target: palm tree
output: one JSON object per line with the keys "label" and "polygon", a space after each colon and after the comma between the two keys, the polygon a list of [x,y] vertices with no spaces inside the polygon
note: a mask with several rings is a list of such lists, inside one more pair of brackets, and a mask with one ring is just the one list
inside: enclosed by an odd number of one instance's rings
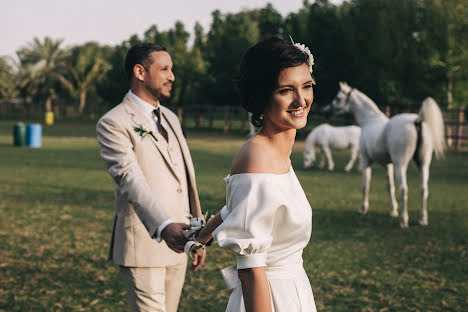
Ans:
{"label": "palm tree", "polygon": [[0,99],[11,99],[17,96],[17,91],[15,85],[15,81],[14,77],[16,73],[15,66],[14,68],[13,62],[10,57],[6,56],[0,56]]}
{"label": "palm tree", "polygon": [[38,38],[34,38],[33,42],[17,51],[17,55],[20,61],[19,85],[23,95],[29,95],[35,97],[45,97],[45,106],[46,112],[52,112],[52,100],[55,96],[60,76],[64,69],[64,63],[66,55],[66,51],[62,50],[60,46],[63,41],[62,39],[54,40],[46,36],[42,43]]}
{"label": "palm tree", "polygon": [[112,66],[104,60],[103,49],[96,43],[90,42],[80,46],[78,46],[72,49],[68,58],[66,67],[67,71],[65,75],[60,75],[59,78],[62,83],[68,90],[72,96],[79,96],[79,114],[83,113],[86,103],[86,99],[88,94],[95,91],[95,85],[104,78],[107,72]]}

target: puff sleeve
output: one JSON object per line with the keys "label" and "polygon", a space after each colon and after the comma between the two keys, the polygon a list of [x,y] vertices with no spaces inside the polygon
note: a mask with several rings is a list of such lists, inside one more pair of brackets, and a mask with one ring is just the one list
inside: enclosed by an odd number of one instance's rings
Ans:
{"label": "puff sleeve", "polygon": [[226,205],[221,211],[222,223],[213,233],[220,247],[231,249],[237,254],[237,269],[241,269],[266,266],[267,252],[272,242],[272,232],[276,211],[278,207],[278,200],[276,200],[275,192],[277,188],[269,175],[251,174],[240,174],[225,178],[227,184]]}

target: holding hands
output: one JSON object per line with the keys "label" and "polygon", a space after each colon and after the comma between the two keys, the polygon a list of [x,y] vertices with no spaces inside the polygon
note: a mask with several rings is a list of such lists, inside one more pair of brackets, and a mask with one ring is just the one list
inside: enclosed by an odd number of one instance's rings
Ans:
{"label": "holding hands", "polygon": [[192,257],[191,271],[195,272],[204,264],[206,256],[206,246],[210,244],[213,238],[211,233],[223,222],[219,211],[218,213],[207,222],[206,223],[207,216],[197,217],[189,216],[190,225],[183,223],[171,223],[166,226],[160,235],[166,242],[169,248],[178,253],[185,252]]}
{"label": "holding hands", "polygon": [[161,236],[165,241],[169,248],[178,253],[184,252],[184,246],[188,240],[184,234],[184,231],[190,230],[190,226],[184,223],[176,223],[174,222],[167,225],[162,232]]}
{"label": "holding hands", "polygon": [[[162,232],[161,236],[165,241],[169,248],[178,253],[187,252],[187,254],[191,253],[192,260],[191,271],[195,272],[203,265],[206,257],[205,243],[204,243],[195,239],[195,235],[200,231],[204,224],[204,220],[199,224],[193,224],[192,219],[202,219],[200,218],[191,218],[191,225],[183,223],[178,223],[174,222],[167,225]],[[186,246],[190,246],[188,250],[186,250]]]}
{"label": "holding hands", "polygon": [[189,217],[191,225],[191,231],[186,232],[187,236],[189,240],[188,244],[190,244],[189,251],[191,251],[193,255],[192,271],[196,271],[204,262],[206,254],[206,246],[209,246],[213,240],[212,233],[222,222],[221,214],[219,212],[206,223],[207,216],[206,215],[202,218]]}
{"label": "holding hands", "polygon": [[206,254],[206,246],[209,246],[211,243],[213,238],[211,233],[223,222],[219,211],[214,217],[211,217],[207,222],[207,214],[199,218],[189,216],[190,224],[190,231],[184,231],[188,241],[186,245],[186,249],[187,253],[192,252],[193,259],[191,271],[197,271],[203,264],[205,260]]}

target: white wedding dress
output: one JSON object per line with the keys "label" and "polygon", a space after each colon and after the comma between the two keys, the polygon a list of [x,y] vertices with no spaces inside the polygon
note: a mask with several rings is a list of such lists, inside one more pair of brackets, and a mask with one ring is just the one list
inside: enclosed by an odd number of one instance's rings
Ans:
{"label": "white wedding dress", "polygon": [[226,205],[221,211],[223,222],[213,233],[220,247],[232,249],[236,254],[237,264],[223,270],[223,276],[229,288],[234,288],[227,305],[226,312],[245,312],[241,286],[236,270],[257,267],[266,267],[266,273],[270,288],[272,307],[273,312],[315,312],[316,308],[310,283],[303,267],[302,252],[310,239],[312,224],[312,211],[302,188],[292,168],[288,173],[279,175],[274,174],[252,173],[237,174],[224,178],[227,184]]}

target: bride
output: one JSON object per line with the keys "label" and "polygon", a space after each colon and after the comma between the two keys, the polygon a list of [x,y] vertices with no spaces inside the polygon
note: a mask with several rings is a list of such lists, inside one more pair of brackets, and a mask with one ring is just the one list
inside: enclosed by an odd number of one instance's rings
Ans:
{"label": "bride", "polygon": [[233,312],[248,311],[274,311],[279,312],[316,311],[312,290],[302,264],[302,252],[310,239],[312,222],[311,208],[291,165],[290,157],[297,130],[306,126],[308,112],[313,101],[312,55],[307,47],[276,38],[270,38],[255,45],[245,53],[240,68],[239,86],[243,108],[252,114],[251,123],[262,128],[242,146],[234,158],[230,174],[225,179],[227,186],[226,205],[201,231],[195,240],[202,243],[208,242],[213,236],[221,247],[233,250],[236,254],[237,264],[222,271],[227,284],[234,289],[225,311]]}

